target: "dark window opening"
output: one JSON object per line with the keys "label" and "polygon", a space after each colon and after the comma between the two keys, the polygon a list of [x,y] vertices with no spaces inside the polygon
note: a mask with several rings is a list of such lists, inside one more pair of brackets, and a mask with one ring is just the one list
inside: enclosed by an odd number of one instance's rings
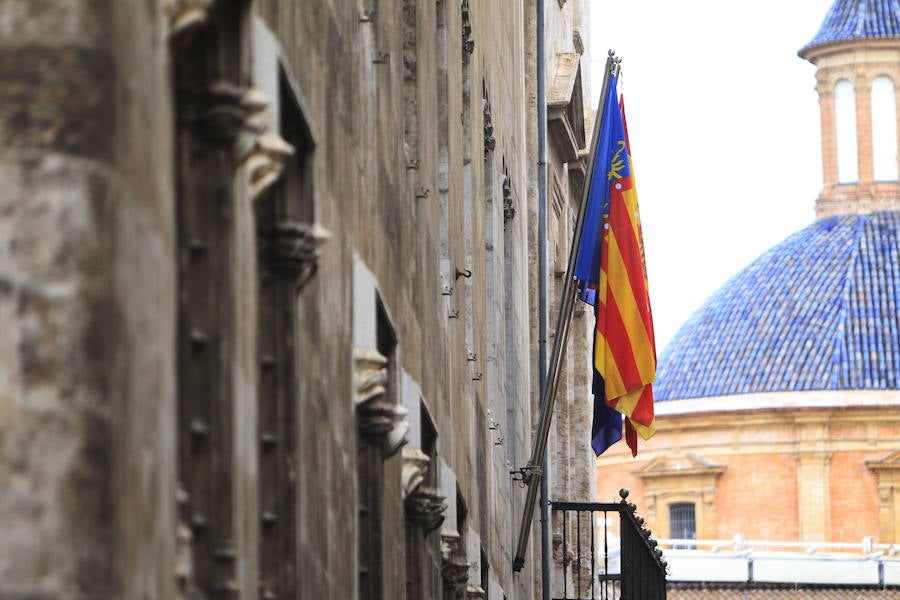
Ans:
{"label": "dark window opening", "polygon": [[297,569],[296,522],[298,471],[297,447],[299,426],[296,361],[297,331],[297,302],[296,269],[285,269],[285,261],[276,251],[287,224],[297,220],[310,222],[313,217],[310,167],[313,146],[304,120],[283,76],[280,82],[280,108],[281,136],[294,147],[295,154],[285,164],[282,177],[267,194],[257,200],[255,210],[258,243],[258,380],[259,494],[259,553],[260,593],[262,598],[275,598],[295,595],[298,587]]}
{"label": "dark window opening", "polygon": [[[692,503],[676,503],[669,506],[670,528],[670,538],[681,540],[696,540],[695,505]],[[681,544],[672,547],[683,548],[693,548],[696,544]]]}
{"label": "dark window opening", "polygon": [[[359,526],[358,563],[359,599],[364,600],[380,600],[383,596],[383,586],[385,558],[383,547],[383,509],[385,502],[385,466],[382,446],[383,438],[360,435],[358,439],[358,450],[357,471],[359,498]],[[387,359],[387,380],[385,394],[389,400],[397,397],[395,366],[396,336],[381,301],[376,299],[376,350]]]}

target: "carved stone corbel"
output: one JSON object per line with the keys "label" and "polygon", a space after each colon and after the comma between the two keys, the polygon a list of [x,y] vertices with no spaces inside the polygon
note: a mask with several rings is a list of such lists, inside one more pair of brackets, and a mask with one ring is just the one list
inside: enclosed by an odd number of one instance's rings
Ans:
{"label": "carved stone corbel", "polygon": [[354,353],[354,386],[355,392],[354,401],[359,419],[359,430],[367,438],[383,438],[393,427],[393,405],[385,401],[386,388],[388,377],[388,359],[376,350],[369,348],[355,348]]}
{"label": "carved stone corbel", "polygon": [[460,537],[459,533],[454,530],[442,529],[440,533],[441,537],[441,559],[442,565],[449,563],[454,555],[456,554],[459,548]]}
{"label": "carved stone corbel", "polygon": [[462,36],[462,45],[464,53],[471,55],[474,51],[475,42],[473,38],[473,29],[471,21],[471,14],[468,0],[462,0],[461,7],[461,16],[462,26],[461,30]]}
{"label": "carved stone corbel", "polygon": [[502,183],[503,209],[503,216],[504,222],[507,222],[514,218],[516,213],[516,209],[512,194],[510,181],[508,176],[504,175]]}
{"label": "carved stone corbel", "polygon": [[486,90],[483,99],[483,138],[484,156],[485,158],[496,148],[496,140],[494,136],[494,129],[490,104],[486,96]]}
{"label": "carved stone corbel", "polygon": [[245,159],[250,179],[250,197],[253,202],[282,177],[286,161],[295,154],[294,148],[279,135],[274,133],[263,133],[257,137],[255,145]]}
{"label": "carved stone corbel", "polygon": [[319,253],[318,248],[330,238],[330,232],[317,224],[311,224],[288,220],[282,220],[260,232],[261,236],[263,257],[270,269],[296,278],[299,287],[303,286],[316,272]]}
{"label": "carved stone corbel", "polygon": [[415,448],[405,447],[402,451],[403,466],[401,472],[401,482],[403,497],[404,500],[417,490],[420,485],[423,481],[431,459],[423,452],[419,449]]}
{"label": "carved stone corbel", "polygon": [[357,414],[359,432],[371,443],[382,447],[384,457],[388,458],[397,452],[406,442],[406,434],[410,426],[406,418],[408,412],[406,408],[391,402],[386,397],[388,374],[388,359],[373,348],[355,348],[354,353],[354,402]]}
{"label": "carved stone corbel", "polygon": [[456,595],[462,594],[467,588],[469,565],[464,558],[458,555],[460,543],[460,534],[454,530],[442,529],[441,534],[441,570],[444,587]]}
{"label": "carved stone corbel", "polygon": [[188,82],[183,83],[178,91],[185,96],[182,113],[177,116],[195,130],[199,138],[215,144],[232,144],[245,124],[247,113],[242,103],[245,89],[226,81],[219,81],[208,85],[195,88]]}
{"label": "carved stone corbel", "polygon": [[355,394],[354,403],[358,409],[362,406],[374,400],[381,398],[385,394],[388,377],[388,358],[372,348],[354,348],[354,384]]}
{"label": "carved stone corbel", "polygon": [[442,566],[442,577],[445,588],[458,595],[466,591],[468,580],[469,564],[463,559],[459,557],[454,557],[450,562]]}
{"label": "carved stone corbel", "polygon": [[393,426],[386,436],[382,449],[382,454],[385,459],[392,456],[408,443],[407,435],[410,427],[407,417],[409,412],[404,406],[394,404],[393,407]]}
{"label": "carved stone corbel", "polygon": [[445,497],[433,488],[424,486],[420,486],[404,500],[406,516],[412,521],[421,525],[426,535],[438,528],[445,519],[444,514],[447,508]]}
{"label": "carved stone corbel", "polygon": [[466,600],[474,600],[486,598],[487,595],[485,590],[481,586],[477,584],[468,584],[466,590]]}
{"label": "carved stone corbel", "polygon": [[170,37],[174,40],[182,39],[202,26],[209,20],[212,6],[215,0],[164,0],[164,10],[169,22]]}
{"label": "carved stone corbel", "polygon": [[258,88],[252,87],[243,92],[239,102],[241,108],[244,112],[244,120],[239,138],[236,143],[236,151],[239,163],[245,164],[249,175],[250,197],[253,202],[258,198],[282,176],[286,161],[296,153],[294,147],[282,138],[275,129],[275,120],[271,112],[271,103],[269,97]]}

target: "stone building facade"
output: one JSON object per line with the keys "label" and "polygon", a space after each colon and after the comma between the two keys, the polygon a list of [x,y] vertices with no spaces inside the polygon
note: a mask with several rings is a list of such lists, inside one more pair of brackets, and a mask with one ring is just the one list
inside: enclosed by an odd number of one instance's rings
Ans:
{"label": "stone building facade", "polygon": [[[546,2],[551,266],[548,281],[537,280],[536,3],[477,0],[376,0],[279,2],[275,0],[8,0],[0,4],[0,179],[5,190],[0,203],[0,526],[0,598],[533,598],[540,583],[538,533],[533,532],[525,571],[512,574],[512,555],[525,492],[514,478],[530,454],[538,394],[538,289],[546,285],[555,299],[585,170],[586,2]],[[593,499],[587,372],[589,326],[575,324],[550,447],[554,498]]]}
{"label": "stone building facade", "polygon": [[645,459],[637,463],[615,453],[599,460],[598,491],[600,499],[611,500],[621,484],[629,488],[654,534],[660,539],[682,538],[678,525],[672,522],[673,506],[692,505],[696,540],[733,540],[737,534],[749,541],[843,543],[859,545],[865,537],[879,544],[898,544],[897,474],[900,469],[896,444],[900,436],[900,418],[896,417],[897,392],[857,392],[854,399],[838,392],[775,394],[749,394],[726,408],[715,398],[670,401],[657,406],[659,443],[652,439],[640,450]]}

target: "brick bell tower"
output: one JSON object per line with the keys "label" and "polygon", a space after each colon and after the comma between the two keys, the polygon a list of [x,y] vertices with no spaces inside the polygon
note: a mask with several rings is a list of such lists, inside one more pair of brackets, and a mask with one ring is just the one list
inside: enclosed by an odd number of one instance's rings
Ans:
{"label": "brick bell tower", "polygon": [[816,202],[816,218],[839,214],[860,214],[886,210],[900,210],[900,162],[898,158],[898,84],[900,80],[900,0],[835,0],[817,34],[798,54],[817,66],[816,87],[820,101],[823,174],[823,187]]}

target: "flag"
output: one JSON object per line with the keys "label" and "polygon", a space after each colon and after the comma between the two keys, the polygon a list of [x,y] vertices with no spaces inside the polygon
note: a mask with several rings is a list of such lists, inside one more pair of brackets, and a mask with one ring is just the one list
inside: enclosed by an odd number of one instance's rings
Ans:
{"label": "flag", "polygon": [[[606,174],[608,169],[611,129],[611,116],[620,110],[616,99],[616,76],[609,73],[609,82],[601,119],[597,129],[596,156],[585,209],[584,223],[577,255],[574,276],[578,282],[580,299],[593,306],[596,321],[598,305],[596,295],[600,277],[601,248],[603,216],[609,204],[609,187]],[[622,415],[608,405],[605,400],[603,378],[592,361],[592,391],[594,402],[591,441],[592,448],[598,456],[621,439],[623,430]],[[595,326],[593,346],[596,346],[596,330]]]}
{"label": "flag", "polygon": [[592,427],[592,446],[596,454],[600,454],[624,435],[633,455],[637,455],[637,433],[646,440],[655,433],[651,382],[655,381],[656,358],[639,213],[624,115],[624,106],[617,101],[616,78],[610,74],[603,116],[598,128],[597,154],[592,175],[574,275],[579,283],[580,299],[594,306],[596,320],[593,367],[594,419]]}
{"label": "flag", "polygon": [[590,184],[583,223],[583,227],[576,260],[574,277],[578,280],[582,300],[592,305],[595,304],[593,292],[599,284],[602,221],[609,202],[609,187],[606,174],[609,161],[608,155],[610,144],[612,113],[619,113],[619,106],[616,100],[616,80],[614,75],[610,73],[608,91],[602,118],[598,126],[595,166]]}
{"label": "flag", "polygon": [[656,355],[639,210],[629,143],[624,120],[624,106],[622,102],[611,115],[609,161],[606,175],[609,185],[609,201],[604,216],[600,247],[600,271],[597,292],[597,316],[594,355],[595,368],[604,379],[604,397],[607,405],[615,409],[625,417],[625,435],[633,455],[637,455],[637,432],[646,440],[655,433],[652,385],[656,378]]}
{"label": "flag", "polygon": [[[603,378],[592,364],[592,391],[594,398],[594,407],[591,438],[591,445],[597,457],[622,438],[622,415],[614,409],[608,406],[604,398]],[[596,303],[594,308],[595,320],[597,308]],[[596,326],[593,333],[596,340]]]}

